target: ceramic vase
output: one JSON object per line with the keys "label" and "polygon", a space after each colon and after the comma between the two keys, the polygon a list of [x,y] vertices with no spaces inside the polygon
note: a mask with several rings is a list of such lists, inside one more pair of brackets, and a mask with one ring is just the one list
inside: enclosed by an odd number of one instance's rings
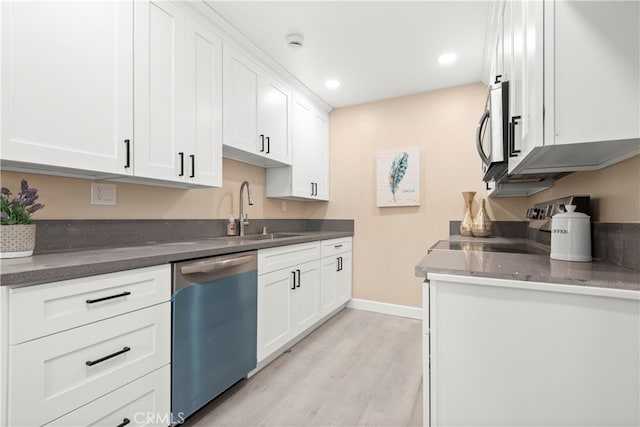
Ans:
{"label": "ceramic vase", "polygon": [[472,227],[473,223],[472,210],[472,205],[474,197],[477,192],[462,192],[465,204],[465,209],[463,219],[460,225],[460,235],[469,237],[472,236]]}
{"label": "ceramic vase", "polygon": [[480,204],[480,208],[478,212],[473,220],[472,227],[472,232],[473,236],[478,237],[487,237],[491,235],[493,230],[493,224],[485,208],[485,200],[481,198]]}
{"label": "ceramic vase", "polygon": [[31,256],[35,247],[36,229],[36,224],[26,224],[24,225],[4,225],[0,226],[0,258],[14,258]]}

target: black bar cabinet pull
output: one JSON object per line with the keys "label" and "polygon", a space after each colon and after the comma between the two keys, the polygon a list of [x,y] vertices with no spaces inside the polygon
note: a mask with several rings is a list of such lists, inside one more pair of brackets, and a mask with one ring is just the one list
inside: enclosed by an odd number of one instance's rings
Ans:
{"label": "black bar cabinet pull", "polygon": [[301,270],[297,269],[296,271],[298,276],[298,280],[297,287],[299,288],[301,284]]}
{"label": "black bar cabinet pull", "polygon": [[183,152],[179,152],[180,162],[180,172],[178,176],[184,176],[184,154]]}
{"label": "black bar cabinet pull", "polygon": [[267,136],[266,139],[267,147],[266,154],[269,154],[270,152],[270,137]]}
{"label": "black bar cabinet pull", "polygon": [[130,141],[129,139],[125,139],[124,141],[126,148],[126,162],[124,168],[130,168],[131,164],[131,158],[130,145]]}
{"label": "black bar cabinet pull", "polygon": [[334,245],[334,249],[335,247],[337,249],[342,247],[344,245],[341,244],[337,244],[339,245]]}
{"label": "black bar cabinet pull", "polygon": [[94,361],[86,361],[86,365],[88,366],[92,366],[94,365],[110,359],[117,356],[125,353],[131,350],[130,347],[125,347],[121,350],[108,355]]}
{"label": "black bar cabinet pull", "polygon": [[294,290],[296,289],[296,272],[294,271],[291,272],[293,276],[293,285],[291,289]]}
{"label": "black bar cabinet pull", "polygon": [[343,269],[343,258],[341,257],[339,257],[339,271],[342,271]]}
{"label": "black bar cabinet pull", "polygon": [[508,140],[509,148],[508,147],[509,154],[508,152],[509,157],[516,157],[521,151],[515,149],[515,127],[518,123],[522,116],[513,116],[511,121],[509,124]]}
{"label": "black bar cabinet pull", "polygon": [[87,304],[91,304],[108,300],[123,297],[130,295],[131,295],[131,292],[127,291],[124,292],[119,294],[118,294],[100,298],[94,299],[87,299],[86,302]]}
{"label": "black bar cabinet pull", "polygon": [[336,271],[339,272],[340,270],[340,262],[339,257],[336,257]]}
{"label": "black bar cabinet pull", "polygon": [[130,422],[131,421],[127,418],[124,418],[122,422],[122,423],[119,424],[115,427],[123,427],[129,424]]}
{"label": "black bar cabinet pull", "polygon": [[190,155],[191,163],[191,173],[190,178],[194,178],[195,176],[195,155],[193,154]]}
{"label": "black bar cabinet pull", "polygon": [[314,184],[315,183],[311,182],[311,194],[309,195],[314,196]]}
{"label": "black bar cabinet pull", "polygon": [[262,134],[260,135],[261,141],[261,147],[260,152],[264,152],[265,150],[265,143],[264,145],[265,141],[264,138],[265,138],[264,134]]}

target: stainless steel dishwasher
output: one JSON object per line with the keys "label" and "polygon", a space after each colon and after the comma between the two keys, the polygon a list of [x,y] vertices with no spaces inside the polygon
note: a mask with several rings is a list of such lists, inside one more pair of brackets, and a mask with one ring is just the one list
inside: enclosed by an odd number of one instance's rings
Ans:
{"label": "stainless steel dishwasher", "polygon": [[174,422],[180,422],[213,399],[256,367],[257,325],[257,253],[253,251],[232,255],[175,263],[173,269],[172,322],[172,411]]}

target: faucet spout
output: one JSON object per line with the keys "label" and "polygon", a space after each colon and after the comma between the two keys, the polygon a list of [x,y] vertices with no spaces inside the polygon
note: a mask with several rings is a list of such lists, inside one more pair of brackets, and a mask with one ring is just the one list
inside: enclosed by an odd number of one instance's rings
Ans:
{"label": "faucet spout", "polygon": [[239,218],[240,225],[239,230],[240,228],[240,236],[244,236],[245,226],[249,224],[248,218],[245,217],[244,208],[244,190],[246,186],[247,192],[248,202],[249,206],[254,204],[251,190],[250,185],[248,181],[243,181],[240,188],[239,203],[239,210],[240,220]]}

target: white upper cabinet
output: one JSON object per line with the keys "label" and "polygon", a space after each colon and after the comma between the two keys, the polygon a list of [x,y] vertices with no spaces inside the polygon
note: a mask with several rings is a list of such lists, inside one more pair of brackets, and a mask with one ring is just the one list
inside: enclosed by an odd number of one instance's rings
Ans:
{"label": "white upper cabinet", "polygon": [[136,112],[134,171],[136,177],[193,185],[221,186],[221,152],[222,136],[221,117],[222,99],[221,62],[222,58],[221,39],[189,16],[173,2],[136,2],[136,64],[135,73],[136,83],[135,100]]}
{"label": "white upper cabinet", "polygon": [[267,169],[267,196],[272,197],[305,200],[328,200],[329,196],[329,119],[328,115],[316,107],[308,100],[296,92],[293,99],[293,160],[291,166],[273,168]]}
{"label": "white upper cabinet", "polygon": [[18,168],[42,172],[47,171],[70,175],[107,176],[111,174],[131,175],[131,154],[126,151],[132,147],[133,131],[133,2],[29,2],[10,1],[2,3],[2,135],[1,152],[3,169],[12,170]]}
{"label": "white upper cabinet", "polygon": [[291,115],[292,95],[290,89],[269,75],[248,58],[227,44],[224,44],[224,102],[224,139],[223,152],[225,157],[261,166],[272,167],[291,164]]}
{"label": "white upper cabinet", "polygon": [[510,114],[511,142],[509,172],[517,174],[559,172],[598,169],[640,153],[640,104],[637,97],[640,89],[640,2],[524,1],[506,3],[512,12],[504,15],[511,32],[504,35],[511,38]]}

